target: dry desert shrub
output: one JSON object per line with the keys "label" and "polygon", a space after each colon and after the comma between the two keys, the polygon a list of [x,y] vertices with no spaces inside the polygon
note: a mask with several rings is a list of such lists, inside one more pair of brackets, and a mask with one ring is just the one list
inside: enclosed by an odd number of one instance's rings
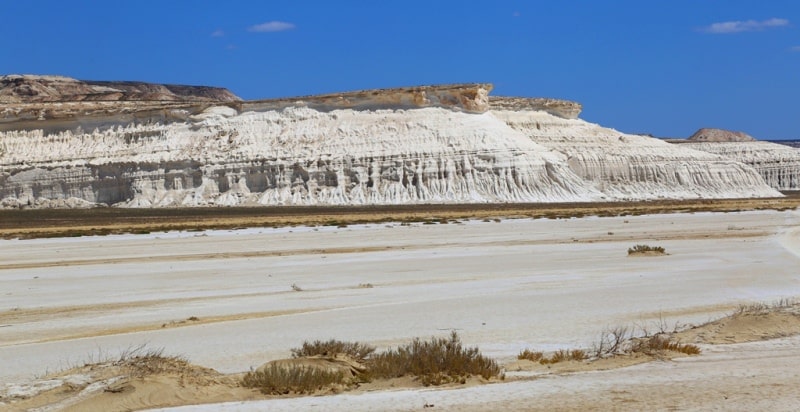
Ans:
{"label": "dry desert shrub", "polygon": [[148,349],[144,344],[140,346],[129,348],[121,353],[117,359],[113,361],[113,365],[124,368],[129,371],[130,375],[136,377],[142,377],[168,373],[182,373],[192,368],[187,359],[181,356],[172,355],[172,356],[163,355],[163,349]]}
{"label": "dry desert shrub", "polygon": [[425,386],[456,382],[465,382],[468,376],[480,376],[487,379],[501,375],[501,369],[495,361],[482,355],[477,348],[467,348],[463,346],[457,333],[453,331],[449,338],[432,338],[426,342],[417,338],[407,345],[381,353],[372,355],[367,361],[367,367],[370,378],[395,378],[405,376],[417,376]]}
{"label": "dry desert shrub", "polygon": [[570,350],[560,349],[549,356],[551,357],[543,357],[539,362],[542,364],[553,364],[561,362],[570,361],[580,361],[584,360],[588,358],[587,354],[584,350],[576,349]]}
{"label": "dry desert shrub", "polygon": [[790,298],[783,298],[770,304],[760,302],[745,304],[740,304],[735,311],[733,315],[743,315],[748,314],[753,315],[766,314],[775,310],[791,308],[798,303],[795,300]]}
{"label": "dry desert shrub", "polygon": [[543,352],[537,351],[532,351],[528,349],[525,349],[518,354],[517,359],[522,360],[528,360],[534,362],[538,362],[542,360],[543,356]]}
{"label": "dry desert shrub", "polygon": [[517,358],[521,360],[528,360],[533,362],[537,362],[543,365],[551,364],[568,361],[581,361],[587,359],[588,355],[585,351],[577,349],[569,350],[562,349],[553,353],[548,357],[544,356],[543,352],[526,349],[521,351]]}
{"label": "dry desert shrub", "polygon": [[375,348],[366,344],[355,342],[345,342],[333,339],[326,341],[317,340],[312,342],[305,341],[300,348],[295,348],[291,350],[292,358],[308,357],[320,355],[325,356],[333,356],[337,354],[344,354],[348,355],[354,359],[362,362],[374,352]]}
{"label": "dry desert shrub", "polygon": [[653,354],[657,352],[670,351],[682,353],[689,355],[698,355],[701,351],[698,346],[691,344],[683,344],[679,342],[672,342],[669,336],[661,335],[655,335],[648,338],[639,339],[632,347],[632,352],[637,353]]}
{"label": "dry desert shrub", "polygon": [[447,338],[432,338],[428,342],[417,339],[406,345],[376,355],[374,347],[356,342],[344,342],[336,340],[306,342],[299,348],[292,349],[293,358],[310,358],[320,356],[333,357],[344,354],[362,363],[366,367],[356,370],[350,375],[344,373],[315,368],[274,364],[247,373],[242,379],[242,385],[251,388],[257,388],[268,394],[310,393],[340,385],[350,385],[375,379],[387,379],[408,376],[417,377],[422,384],[426,386],[458,382],[463,384],[471,376],[480,376],[486,379],[494,377],[502,377],[500,368],[495,361],[482,355],[477,348],[464,348],[456,331]]}
{"label": "dry desert shrub", "polygon": [[347,384],[345,374],[340,371],[330,371],[314,368],[309,368],[300,366],[294,367],[283,367],[274,363],[262,370],[249,372],[244,375],[241,382],[244,387],[257,388],[264,394],[283,395],[292,393],[301,394],[310,393],[328,388],[335,385]]}
{"label": "dry desert shrub", "polygon": [[665,250],[663,247],[659,246],[640,245],[636,245],[628,249],[628,255],[636,254],[655,253],[660,254],[664,254]]}

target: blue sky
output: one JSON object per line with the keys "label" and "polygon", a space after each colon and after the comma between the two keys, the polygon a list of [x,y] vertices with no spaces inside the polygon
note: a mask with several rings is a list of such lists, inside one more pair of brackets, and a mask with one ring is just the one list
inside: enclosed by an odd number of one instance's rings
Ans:
{"label": "blue sky", "polygon": [[0,31],[0,73],[59,74],[82,79],[139,81],[223,86],[245,99],[303,95],[360,89],[443,83],[494,82],[494,95],[539,96],[576,100],[584,104],[583,119],[628,132],[650,133],[665,137],[686,137],[702,126],[744,131],[760,139],[800,139],[800,0],[685,0],[433,1],[312,1],[128,1],[3,1]]}

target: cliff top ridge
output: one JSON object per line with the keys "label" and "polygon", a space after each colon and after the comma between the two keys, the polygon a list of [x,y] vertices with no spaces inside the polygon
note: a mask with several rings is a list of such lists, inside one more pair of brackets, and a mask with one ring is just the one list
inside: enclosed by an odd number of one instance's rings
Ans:
{"label": "cliff top ridge", "polygon": [[237,96],[223,88],[204,86],[170,85],[128,81],[85,81],[62,76],[38,75],[6,75],[0,77],[0,103],[31,103],[93,101],[163,101],[186,102],[236,102],[242,100]]}

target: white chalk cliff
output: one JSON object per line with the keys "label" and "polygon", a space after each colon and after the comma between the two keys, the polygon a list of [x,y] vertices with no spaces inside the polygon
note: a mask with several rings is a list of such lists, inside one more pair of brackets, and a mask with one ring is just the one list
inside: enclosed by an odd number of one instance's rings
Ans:
{"label": "white chalk cliff", "polygon": [[747,141],[745,142],[692,142],[680,143],[680,146],[723,156],[752,166],[762,177],[768,185],[779,190],[800,190],[800,149],[780,144],[763,141]]}
{"label": "white chalk cliff", "polygon": [[564,155],[571,170],[580,177],[592,183],[610,199],[647,200],[657,199],[734,198],[781,196],[778,192],[769,188],[754,169],[735,160],[709,153],[696,151],[681,145],[673,145],[658,139],[645,136],[627,134],[578,119],[559,118],[543,111],[529,110],[508,110],[506,104],[497,104],[492,113],[511,127],[527,136],[536,143]]}
{"label": "white chalk cliff", "polygon": [[[367,204],[596,201],[631,199],[778,196],[751,167],[719,156],[638,136],[627,135],[576,119],[581,105],[552,99],[523,99],[489,100],[491,85],[476,84],[379,90],[290,99],[247,102],[193,98],[194,91],[172,87],[186,97],[161,105],[151,102],[117,102],[118,111],[108,102],[0,102],[0,201],[3,207],[77,207],[96,204],[133,207],[228,205]],[[33,120],[29,113],[42,114]]]}

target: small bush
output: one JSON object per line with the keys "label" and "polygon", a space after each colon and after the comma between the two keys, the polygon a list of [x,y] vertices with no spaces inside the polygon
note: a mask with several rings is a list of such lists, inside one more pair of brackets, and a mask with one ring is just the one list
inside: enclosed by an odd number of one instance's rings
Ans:
{"label": "small bush", "polygon": [[291,350],[292,356],[294,358],[315,356],[319,355],[326,356],[332,356],[338,354],[344,354],[348,355],[354,359],[362,362],[371,354],[375,351],[375,348],[369,345],[356,342],[345,342],[332,339],[327,341],[323,341],[317,340],[313,342],[304,342],[300,348],[295,348]]}
{"label": "small bush", "polygon": [[651,252],[663,254],[665,253],[665,249],[661,246],[657,246],[653,247],[648,245],[636,245],[628,249],[628,255],[635,254],[646,253]]}
{"label": "small bush", "polygon": [[581,361],[587,359],[587,355],[585,351],[577,349],[571,350],[566,350],[562,349],[555,352],[548,358],[542,358],[539,362],[542,364],[552,364],[567,361]]}
{"label": "small bush", "polygon": [[436,385],[453,382],[465,382],[467,377],[473,375],[480,376],[486,379],[501,375],[501,369],[495,361],[482,355],[477,348],[464,348],[456,332],[452,332],[449,338],[432,338],[428,341],[423,341],[417,338],[409,344],[377,354],[371,356],[367,362],[367,368],[371,378],[394,378],[410,375],[418,377],[424,385]]}
{"label": "small bush", "polygon": [[787,298],[783,298],[771,304],[760,302],[745,304],[740,304],[735,311],[734,315],[752,314],[750,315],[766,314],[774,310],[790,308],[796,304],[795,300]]}
{"label": "small bush", "polygon": [[185,372],[191,366],[186,358],[179,356],[168,356],[163,354],[163,349],[149,349],[144,345],[130,348],[122,352],[113,364],[127,369],[131,376],[138,377],[143,377],[166,373],[176,373]]}
{"label": "small bush", "polygon": [[517,357],[517,359],[522,360],[528,360],[534,362],[539,362],[543,357],[543,353],[538,351],[532,351],[528,349],[524,349],[526,350],[521,351]]}
{"label": "small bush", "polygon": [[634,352],[650,354],[660,351],[670,351],[682,353],[689,355],[695,355],[700,353],[701,351],[698,346],[691,344],[684,344],[677,342],[672,342],[668,336],[660,335],[655,335],[648,338],[639,340],[634,346],[632,350]]}
{"label": "small bush", "polygon": [[601,335],[598,343],[594,345],[592,352],[592,356],[599,358],[613,356],[620,353],[624,353],[629,348],[629,344],[632,338],[632,331],[627,327],[622,326],[611,329],[604,330]]}
{"label": "small bush", "polygon": [[241,382],[244,387],[260,389],[263,394],[283,395],[292,393],[301,394],[310,393],[327,388],[333,385],[347,384],[344,372],[335,372],[303,367],[284,367],[274,364],[261,371],[253,371],[246,373]]}

